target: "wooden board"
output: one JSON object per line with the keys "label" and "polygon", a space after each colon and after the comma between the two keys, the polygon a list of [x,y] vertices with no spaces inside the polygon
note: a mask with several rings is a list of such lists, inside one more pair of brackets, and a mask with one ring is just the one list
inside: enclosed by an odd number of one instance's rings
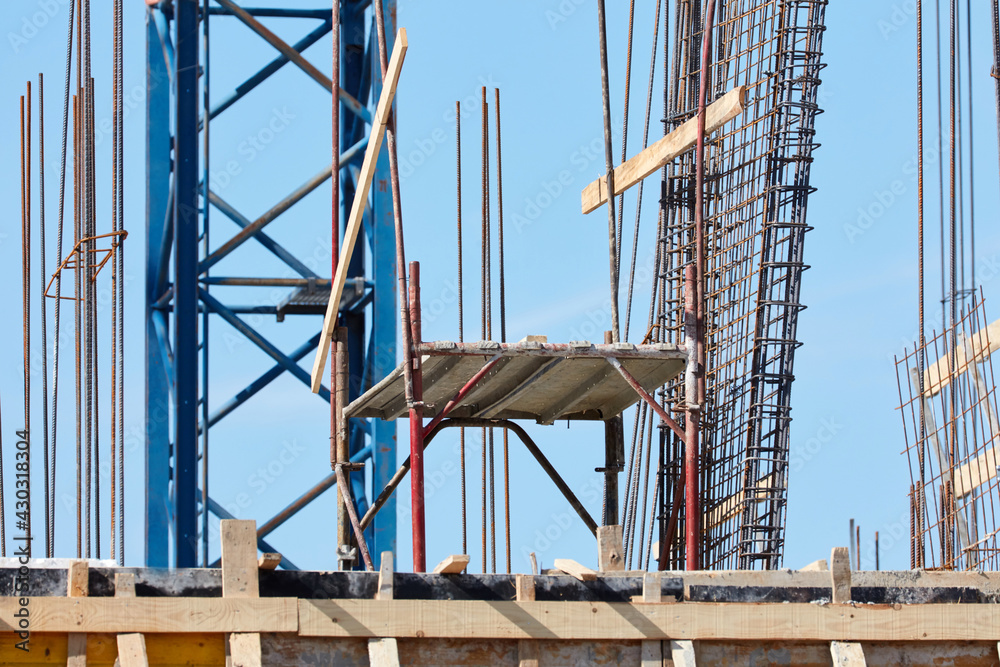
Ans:
{"label": "wooden board", "polygon": [[[67,582],[67,594],[69,598],[86,598],[89,594],[89,567],[86,560],[78,560],[71,563],[68,569]],[[87,637],[85,633],[75,632],[69,634],[67,641],[67,667],[86,667],[87,661]],[[32,618],[32,630],[35,630],[35,622]]]}
{"label": "wooden board", "polygon": [[464,554],[458,555],[450,555],[435,566],[433,570],[433,574],[458,574],[465,570],[469,563],[470,557]]}
{"label": "wooden board", "polygon": [[830,560],[831,598],[834,603],[846,603],[851,601],[851,568],[848,547],[836,547],[832,549]]}
{"label": "wooden board", "polygon": [[997,476],[998,457],[996,447],[990,447],[974,460],[961,466],[955,470],[954,487],[955,497],[960,499],[965,497]]}
{"label": "wooden board", "polygon": [[[970,360],[978,363],[983,361],[1000,347],[1000,320],[997,320],[969,337],[967,341],[967,347],[962,345],[957,346],[956,350],[955,377],[965,372],[968,368]],[[924,374],[924,397],[929,398],[934,396],[947,386],[951,381],[952,376],[949,372],[950,368],[950,350],[927,369]]]}
{"label": "wooden board", "polygon": [[828,641],[979,641],[1000,639],[1000,605],[978,604],[858,605],[711,603],[646,604],[571,602],[439,601],[398,600],[394,601],[342,600],[299,600],[299,632],[302,636],[431,638],[564,639],[642,640],[646,639]]}
{"label": "wooden board", "polygon": [[582,581],[590,581],[596,579],[597,573],[593,570],[571,559],[557,559],[554,559],[554,567],[559,570]]}
{"label": "wooden board", "polygon": [[849,642],[835,641],[830,644],[832,662],[834,667],[866,667],[866,662],[864,652],[861,644],[856,642]]}
{"label": "wooden board", "polygon": [[[252,520],[237,520],[229,519],[220,521],[221,545],[222,580],[223,597],[227,598],[244,599],[255,599],[259,597],[259,571],[257,555],[257,545],[256,522]],[[229,633],[226,642],[227,667],[261,667],[262,659],[261,642],[259,632],[242,633]]]}
{"label": "wooden board", "polygon": [[268,552],[264,552],[258,559],[258,568],[262,570],[275,570],[283,558],[280,553]]}
{"label": "wooden board", "polygon": [[[158,634],[147,637],[147,650],[150,663],[156,665],[184,667],[218,666],[224,664],[223,634],[192,633],[188,634]],[[67,665],[67,635],[63,633],[37,633],[32,631],[30,642],[30,651],[25,652],[15,648],[16,635],[12,633],[0,633],[0,665],[6,667],[36,665]],[[88,665],[99,665],[111,667],[119,656],[116,644],[116,635],[105,633],[90,633],[86,635]]]}
{"label": "wooden board", "polygon": [[397,641],[395,638],[369,639],[368,648],[369,658],[371,667],[400,667]]}
{"label": "wooden board", "polygon": [[[148,667],[148,658],[144,636],[139,633],[122,633],[117,636],[118,658],[121,667]],[[135,598],[135,573],[115,573],[115,595],[119,598]]]}
{"label": "wooden board", "polygon": [[[670,133],[614,169],[614,186],[616,196],[639,182],[693,147],[697,142],[697,117],[692,117]],[[710,135],[744,110],[745,87],[741,86],[728,92],[706,108],[706,120],[705,124],[706,136]],[[607,192],[606,177],[602,176],[585,187],[581,194],[582,213],[586,214],[596,209],[607,201]]]}
{"label": "wooden board", "polygon": [[603,572],[624,571],[623,548],[623,531],[621,525],[612,525],[608,526],[598,526],[597,531],[598,555],[599,569]]}
{"label": "wooden board", "polygon": [[[293,598],[233,599],[215,598],[149,598],[141,597],[133,599],[32,597],[32,603],[31,632],[99,632],[118,633],[129,632],[152,633],[215,632],[295,632],[297,628],[297,600]],[[17,598],[0,597],[0,632],[15,630],[13,619],[17,606]]]}
{"label": "wooden board", "polygon": [[311,375],[311,388],[313,393],[319,393],[342,294],[357,237],[362,224],[362,219],[393,101],[401,70],[407,49],[406,28],[400,28],[396,35],[381,93],[372,122],[369,139],[357,181],[352,207],[348,218],[335,276],[331,288],[331,294],[325,315],[318,348]]}

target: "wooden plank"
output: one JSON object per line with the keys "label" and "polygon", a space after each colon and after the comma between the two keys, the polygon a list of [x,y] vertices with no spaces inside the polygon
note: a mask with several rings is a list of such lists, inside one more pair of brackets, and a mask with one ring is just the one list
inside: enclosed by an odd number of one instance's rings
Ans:
{"label": "wooden plank", "polygon": [[821,560],[814,561],[799,569],[799,571],[826,571],[830,568],[828,568],[827,560],[823,559],[819,559]]}
{"label": "wooden plank", "polygon": [[991,447],[978,456],[975,460],[965,464],[956,469],[954,482],[955,492],[955,497],[959,499],[966,497],[976,489],[996,477],[998,464],[997,451],[995,447]]}
{"label": "wooden plank", "polygon": [[392,600],[394,596],[394,577],[393,554],[391,551],[383,551],[381,557],[378,584],[376,594],[376,599],[381,600]]}
{"label": "wooden plank", "polygon": [[435,566],[433,570],[433,574],[460,574],[468,566],[470,559],[469,555],[461,554],[459,555],[450,555]]}
{"label": "wooden plank", "polygon": [[[181,633],[196,632],[295,632],[297,628],[297,598],[273,598],[251,599],[139,597],[135,599],[35,597],[30,599],[32,607],[31,632]],[[15,631],[13,615],[17,608],[17,598],[0,597],[0,631]]]}
{"label": "wooden plank", "polygon": [[596,579],[597,573],[593,570],[571,559],[560,559],[556,558],[554,562],[555,569],[560,570],[566,574],[574,577],[582,581],[590,581]]}
{"label": "wooden plank", "polygon": [[226,667],[262,667],[262,653],[260,633],[230,633],[226,642]]}
{"label": "wooden plank", "polygon": [[[71,563],[68,569],[67,588],[67,597],[72,598],[86,598],[89,594],[89,570],[88,563],[84,560],[76,560]],[[77,632],[71,632],[68,637],[67,644],[67,667],[85,667],[87,663],[87,637],[85,633]],[[37,620],[32,618],[32,629],[37,631]]]}
{"label": "wooden plank", "polygon": [[834,547],[831,552],[830,565],[831,587],[832,591],[831,600],[835,603],[847,603],[851,601],[851,568],[848,547]]}
{"label": "wooden plank", "polygon": [[250,520],[239,520],[225,519],[220,522],[222,574],[222,589],[224,597],[243,598],[259,598],[259,581],[257,555],[256,521]]}
{"label": "wooden plank", "polygon": [[[139,633],[123,633],[116,636],[116,640],[118,651],[118,660],[121,667],[147,667],[149,663],[144,636]],[[131,573],[115,573],[115,597],[120,598],[135,598],[135,575]]]}
{"label": "wooden plank", "polygon": [[[1000,348],[1000,319],[975,333],[967,339],[967,345],[960,345],[956,347],[955,377],[967,371],[970,359],[977,363],[982,361]],[[924,395],[926,399],[933,397],[948,385],[953,377],[950,373],[950,350],[936,362],[926,369],[924,376]]]}
{"label": "wooden plank", "polygon": [[689,640],[680,640],[676,641],[671,641],[671,657],[674,667],[696,667],[696,657],[695,648],[693,642]]}
{"label": "wooden plank", "polygon": [[[187,634],[155,634],[147,636],[147,647],[149,662],[154,665],[195,666],[222,665],[225,659],[222,633],[191,633]],[[30,639],[30,651],[26,652],[15,647],[15,643],[21,640],[13,633],[0,633],[0,665],[7,667],[23,667],[43,665],[66,665],[68,660],[67,647],[67,635],[63,633],[32,633]],[[87,656],[90,664],[110,667],[119,655],[116,643],[116,635],[108,633],[87,633]]]}
{"label": "wooden plank", "polygon": [[381,93],[373,118],[368,142],[357,181],[352,207],[348,218],[335,276],[332,283],[330,300],[326,311],[318,348],[311,375],[311,388],[313,393],[319,393],[340,302],[355,244],[361,226],[364,210],[386,128],[407,48],[407,37],[405,28],[400,28],[396,35]]}
{"label": "wooden plank", "polygon": [[697,640],[862,641],[979,641],[1000,639],[1000,605],[978,604],[852,605],[717,603],[682,603],[666,605],[590,602],[553,602],[396,600],[389,602],[362,600],[299,600],[299,632],[300,636],[501,639],[648,640],[652,639]]}
{"label": "wooden plank", "polygon": [[534,575],[515,574],[515,592],[517,601],[535,601],[536,597]]}
{"label": "wooden plank", "polygon": [[598,526],[597,531],[598,557],[599,568],[601,572],[618,571],[624,571],[623,548],[623,533],[621,525],[611,525],[609,526]]}
{"label": "wooden plank", "polygon": [[657,604],[662,602],[662,592],[661,575],[657,572],[648,572],[643,575],[643,583],[642,602],[649,604]]}
{"label": "wooden plank", "polygon": [[[247,599],[255,599],[259,597],[259,571],[257,555],[257,537],[256,522],[252,520],[229,520],[220,521],[221,546],[222,586],[224,598]],[[230,633],[226,640],[226,667],[261,667],[262,658],[260,637],[259,633]]]}
{"label": "wooden plank", "polygon": [[641,644],[641,648],[640,661],[641,667],[663,667],[663,646],[661,641],[657,640],[644,640]]}
{"label": "wooden plank", "polygon": [[400,667],[397,640],[394,638],[369,639],[368,646],[369,659],[371,667]]}
{"label": "wooden plank", "polygon": [[830,646],[832,662],[834,667],[866,667],[866,661],[861,643],[853,642],[832,641]]}
{"label": "wooden plank", "polygon": [[[631,187],[687,151],[697,143],[697,117],[692,117],[670,133],[614,169],[614,187],[616,196]],[[744,110],[745,86],[732,89],[706,108],[706,136],[710,135]],[[582,213],[586,214],[596,209],[607,201],[606,177],[602,176],[585,187],[581,194]]]}
{"label": "wooden plank", "polygon": [[[706,513],[703,520],[703,530],[709,530],[737,517],[744,511],[747,494],[742,490],[722,500]],[[766,489],[773,489],[775,476],[772,472],[756,483],[753,496],[749,499],[753,502],[767,502],[768,496]]]}
{"label": "wooden plank", "polygon": [[262,570],[275,570],[283,558],[280,553],[268,552],[264,552],[258,559],[258,568]]}

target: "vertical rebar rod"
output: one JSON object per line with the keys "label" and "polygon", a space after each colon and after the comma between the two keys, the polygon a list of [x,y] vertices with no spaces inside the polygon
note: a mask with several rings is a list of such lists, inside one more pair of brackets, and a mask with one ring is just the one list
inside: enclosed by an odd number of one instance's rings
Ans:
{"label": "vertical rebar rod", "polygon": [[74,236],[73,243],[76,265],[74,272],[74,317],[76,445],[76,517],[77,558],[82,558],[84,554],[83,547],[83,409],[82,386],[82,259],[78,246],[82,233],[82,121],[80,89],[78,85],[78,94],[73,96],[74,148],[73,160],[74,166]]}
{"label": "vertical rebar rod", "polygon": [[[339,177],[340,165],[340,53],[340,0],[332,0],[331,16],[332,26],[332,100],[331,123],[332,132],[331,231],[331,276],[335,276],[339,259],[340,209],[340,181]],[[340,411],[340,399],[337,379],[340,339],[337,335],[330,350],[330,360],[331,386],[334,390],[334,399],[330,403],[330,457],[331,467],[335,470],[339,459],[338,448],[338,439]],[[338,493],[337,542],[338,549],[342,544],[342,516],[343,494]]]}
{"label": "vertical rebar rod", "polygon": [[44,295],[47,282],[45,255],[46,251],[45,234],[45,195],[44,118],[43,74],[39,73],[38,80],[39,191],[40,299],[41,314],[42,364],[42,396],[44,487],[45,509],[44,513],[45,519],[44,534],[46,555],[51,551],[53,535],[50,529],[50,498],[54,490],[50,480],[49,469],[48,372],[47,302]]}
{"label": "vertical rebar rod", "polygon": [[[488,135],[487,129],[488,117],[485,85],[481,90],[481,160],[482,164],[481,179],[482,192],[481,207],[481,340],[488,340],[488,237],[489,233],[488,222],[488,188],[487,165]],[[481,433],[482,485],[481,501],[482,527],[481,545],[482,551],[482,572],[487,573],[487,443],[487,430],[484,426]]]}
{"label": "vertical rebar rod", "polygon": [[[62,136],[60,158],[60,174],[57,219],[57,239],[55,257],[55,266],[60,267],[62,260],[63,252],[66,179],[70,107],[70,96],[74,18],[75,2],[69,2],[69,12],[62,124]],[[51,427],[51,454],[49,459],[51,484],[54,490],[56,483],[56,466],[58,410],[58,391],[61,312],[61,291],[62,271],[57,271],[55,281],[52,388]],[[46,557],[54,557],[55,535],[55,492],[50,495],[49,520],[49,530],[53,537],[51,548]]]}
{"label": "vertical rebar rod", "polygon": [[119,564],[124,567],[125,553],[125,385],[125,341],[124,326],[125,319],[124,296],[124,243],[126,234],[124,228],[124,97],[123,93],[124,65],[124,57],[123,0],[117,0],[117,20],[116,31],[118,50],[117,56],[118,116],[117,175],[118,219],[116,224],[118,231],[123,232],[116,240],[118,245],[115,255],[117,261],[118,289],[117,294],[118,308],[118,374],[118,430],[119,523],[118,556]]}
{"label": "vertical rebar rod", "polygon": [[[923,127],[923,51],[922,28],[922,0],[916,0],[917,66],[917,114],[918,156],[917,163],[918,247],[918,321],[919,351],[917,356],[919,401],[919,473],[921,486],[925,481],[925,465],[926,431],[924,391],[924,373],[926,366],[925,309],[925,296],[924,223],[924,161],[923,152],[924,148]],[[913,554],[913,562],[922,564],[923,540],[918,541],[914,538],[913,545],[916,550]]]}
{"label": "vertical rebar rod", "polygon": [[[24,438],[27,444],[28,459],[30,463],[31,430],[30,425],[30,402],[31,394],[30,385],[31,367],[30,348],[31,342],[30,319],[30,280],[31,234],[31,103],[32,99],[31,82],[28,80],[22,120],[23,143],[22,145],[24,200],[22,238],[22,249],[24,332]],[[25,532],[29,554],[31,550],[31,516],[29,510],[25,524]],[[30,464],[27,473],[28,488],[31,489],[31,471]]]}
{"label": "vertical rebar rod", "polygon": [[[462,237],[462,196],[461,173],[461,105],[459,100],[455,104],[456,116],[456,174],[457,178],[456,193],[457,217],[457,264],[458,334],[459,342],[464,342],[463,277],[462,252],[463,248]],[[467,525],[466,451],[465,427],[460,427],[460,469],[462,553],[468,554]]]}
{"label": "vertical rebar rod", "polygon": [[602,94],[607,193],[609,246],[611,297],[611,313],[613,342],[619,342],[619,319],[618,306],[619,282],[617,242],[617,228],[615,220],[614,171],[610,103],[605,6],[604,0],[598,0],[598,17]]}
{"label": "vertical rebar rod", "polygon": [[[201,531],[200,548],[204,568],[209,566],[209,497],[211,492],[210,465],[210,384],[209,380],[210,344],[210,312],[204,308],[201,319],[201,392],[200,403],[202,428],[201,433]],[[209,194],[211,179],[211,153],[210,149],[211,129],[210,85],[211,75],[211,52],[209,0],[203,0],[201,17],[204,43],[204,65],[202,71],[202,97],[203,115],[202,138],[203,143],[202,186],[202,196],[205,203],[202,209],[202,246],[205,257],[210,253],[210,217]],[[211,286],[206,284],[204,288],[208,294]]]}

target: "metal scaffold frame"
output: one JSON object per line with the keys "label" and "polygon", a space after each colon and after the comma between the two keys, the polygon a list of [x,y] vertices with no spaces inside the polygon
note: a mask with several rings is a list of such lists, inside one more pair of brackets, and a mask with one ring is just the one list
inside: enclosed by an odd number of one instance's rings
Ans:
{"label": "metal scaffold frame", "polygon": [[[244,312],[284,315],[280,306],[243,307],[225,302],[218,285],[329,289],[329,283],[262,231],[264,227],[329,178],[332,170],[323,170],[291,194],[253,222],[209,189],[209,126],[267,79],[290,63],[330,91],[331,80],[302,56],[303,51],[333,31],[332,11],[319,9],[244,9],[230,0],[174,0],[147,4],[146,196],[146,502],[145,564],[152,567],[208,566],[208,513],[231,519],[227,511],[211,499],[207,465],[211,428],[286,371],[309,385],[309,373],[297,363],[316,347],[319,332],[293,351],[286,353],[239,317]],[[370,252],[354,254],[348,279],[354,287],[340,304],[340,316],[350,344],[351,401],[393,369],[396,361],[396,310],[393,217],[387,150],[383,147],[378,159],[371,199],[362,220]],[[365,147],[374,104],[382,90],[378,48],[369,2],[344,0],[341,4],[338,58],[340,75],[339,158],[341,220],[346,220],[354,195],[354,178]],[[209,326],[215,314],[270,356],[275,363],[230,400],[209,404]],[[247,48],[276,48],[275,58],[226,96],[210,96],[210,26],[217,21],[241,21],[247,28]],[[352,419],[349,441],[352,462],[371,461],[373,488],[384,488],[396,468],[395,425],[386,421]],[[252,237],[301,278],[220,278],[208,273]],[[257,534],[259,549],[276,552],[264,537],[337,482],[332,471],[270,520],[261,521]],[[364,533],[373,552],[395,551],[396,527],[395,500]],[[321,22],[295,44],[286,44],[259,22],[261,18]],[[209,230],[229,235],[223,225],[209,225],[210,207],[242,228],[213,251],[208,244]],[[353,475],[350,492],[361,515],[367,508],[365,475]],[[384,0],[390,50],[395,29],[395,0]],[[236,453],[225,442],[211,450],[214,462]],[[324,387],[318,395],[329,403],[331,393]],[[281,566],[295,568],[286,557]]]}

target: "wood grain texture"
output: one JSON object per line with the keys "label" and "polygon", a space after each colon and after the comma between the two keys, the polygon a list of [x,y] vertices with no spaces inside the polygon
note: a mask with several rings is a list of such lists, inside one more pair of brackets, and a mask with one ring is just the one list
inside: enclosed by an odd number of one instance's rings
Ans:
{"label": "wood grain texture", "polygon": [[582,581],[591,581],[597,578],[597,573],[593,570],[584,566],[576,561],[569,559],[560,559],[558,558],[554,560],[554,568],[566,574],[574,577]]}
{"label": "wood grain texture", "polygon": [[393,553],[390,551],[384,551],[381,555],[379,574],[376,595],[376,599],[383,600],[392,600],[394,596],[394,568]]}
{"label": "wood grain texture", "polygon": [[[614,186],[616,196],[639,182],[693,147],[697,141],[697,117],[692,117],[670,133],[614,169]],[[745,87],[741,86],[728,92],[707,107],[705,128],[707,137],[744,110]],[[581,194],[582,213],[586,214],[596,209],[607,201],[606,177],[602,176],[585,187]]]}
{"label": "wood grain texture", "polygon": [[[32,613],[31,632],[185,633],[190,632],[295,632],[297,628],[297,600],[292,598],[235,599],[213,598],[67,598],[35,597],[31,599]],[[1,597],[0,602],[0,632],[14,631],[13,615],[17,608],[17,598]]]}
{"label": "wood grain texture", "polygon": [[848,547],[833,547],[829,563],[830,569],[831,587],[832,591],[831,600],[835,603],[846,603],[851,601],[851,567]]}
{"label": "wood grain texture", "polygon": [[434,574],[459,574],[468,566],[470,559],[469,555],[462,554],[460,555],[450,555],[435,566],[433,570]]}
{"label": "wood grain texture", "polygon": [[264,552],[258,559],[258,568],[262,570],[275,570],[280,563],[282,558],[281,553],[268,552]]}
{"label": "wood grain texture", "polygon": [[341,298],[356,240],[362,224],[362,219],[382,143],[408,45],[405,28],[400,28],[396,35],[381,93],[372,122],[369,138],[359,173],[351,210],[346,222],[345,233],[331,289],[331,294],[325,315],[319,344],[311,375],[311,389],[313,393],[318,393],[322,383],[324,371]]}
{"label": "wood grain texture", "polygon": [[681,603],[669,605],[634,605],[627,603],[438,601],[398,600],[391,602],[356,600],[299,600],[299,633],[304,636],[413,637],[450,637],[512,639],[590,639],[623,640],[665,639],[825,641],[982,641],[1000,637],[1000,605],[980,604],[931,604],[884,606],[819,605],[802,603],[776,604]]}
{"label": "wood grain texture", "polygon": [[223,596],[229,598],[255,598],[259,596],[259,579],[257,557],[256,523],[252,520],[221,520],[220,524],[221,540],[222,580]]}
{"label": "wood grain texture", "polygon": [[[121,667],[148,667],[148,658],[144,636],[139,633],[122,633],[117,636],[116,642],[118,650],[118,662]],[[115,597],[120,598],[135,598],[135,575],[131,573],[115,573]]]}
{"label": "wood grain texture", "polygon": [[400,667],[398,648],[396,639],[392,638],[370,639],[368,645],[369,658],[371,667]]}
{"label": "wood grain texture", "polygon": [[230,633],[226,643],[226,667],[262,667],[262,658],[261,639],[259,633]]}
{"label": "wood grain texture", "polygon": [[598,526],[597,531],[598,557],[598,568],[603,572],[624,571],[623,546],[623,531],[621,525],[611,525],[607,526]]}
{"label": "wood grain texture", "polygon": [[861,643],[853,642],[832,641],[830,646],[832,662],[834,667],[866,667],[866,660]]}
{"label": "wood grain texture", "polygon": [[[68,569],[67,584],[67,594],[69,598],[83,598],[89,595],[89,569],[87,561],[83,560],[72,561]],[[87,667],[87,637],[85,633],[76,632],[69,635],[67,641],[67,667]],[[32,618],[32,630],[37,631],[36,619]]]}

